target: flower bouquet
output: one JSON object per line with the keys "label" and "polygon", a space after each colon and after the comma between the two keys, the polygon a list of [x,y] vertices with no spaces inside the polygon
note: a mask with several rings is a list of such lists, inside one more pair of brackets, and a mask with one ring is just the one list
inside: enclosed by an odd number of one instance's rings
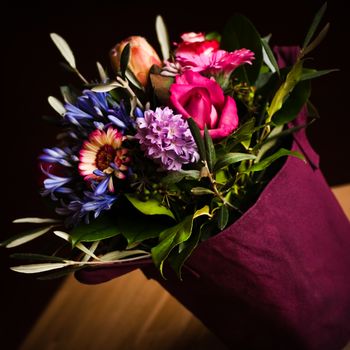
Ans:
{"label": "flower bouquet", "polygon": [[39,274],[40,278],[58,277],[73,272],[83,283],[100,283],[140,267],[147,277],[156,279],[192,311],[230,347],[284,349],[334,349],[346,342],[350,325],[350,283],[347,270],[350,265],[350,226],[318,169],[318,157],[310,146],[304,128],[317,117],[317,111],[310,101],[310,80],[333,71],[308,68],[307,56],[323,39],[328,29],[328,24],[317,34],[317,29],[325,10],[324,5],[316,15],[301,48],[269,48],[269,37],[262,38],[248,19],[240,15],[234,15],[222,33],[186,33],[171,47],[165,25],[160,15],[156,20],[156,29],[162,55],[162,59],[143,37],[133,36],[116,45],[110,52],[111,70],[97,63],[98,79],[87,79],[78,71],[72,51],[64,39],[53,32],[51,38],[72,70],[82,81],[81,87],[61,86],[63,102],[51,95],[47,100],[58,115],[51,120],[61,128],[55,147],[45,148],[39,158],[44,177],[42,195],[53,203],[58,218],[21,218],[14,222],[38,225],[32,230],[13,237],[0,244],[6,247],[14,247],[51,232],[65,242],[50,254],[14,254],[14,258],[29,259],[30,264],[11,267],[14,271]]}

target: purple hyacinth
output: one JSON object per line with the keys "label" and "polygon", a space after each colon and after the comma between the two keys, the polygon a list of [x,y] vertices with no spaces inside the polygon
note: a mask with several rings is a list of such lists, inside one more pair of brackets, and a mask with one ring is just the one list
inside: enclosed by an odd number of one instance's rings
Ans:
{"label": "purple hyacinth", "polygon": [[181,170],[182,165],[195,162],[199,160],[199,156],[196,145],[189,128],[187,121],[183,119],[181,114],[174,114],[170,108],[167,107],[163,108],[158,108],[154,111],[148,110],[144,112],[144,118],[137,118],[138,131],[136,137],[139,141],[142,149],[148,157],[157,161],[161,164],[164,169],[174,171]]}

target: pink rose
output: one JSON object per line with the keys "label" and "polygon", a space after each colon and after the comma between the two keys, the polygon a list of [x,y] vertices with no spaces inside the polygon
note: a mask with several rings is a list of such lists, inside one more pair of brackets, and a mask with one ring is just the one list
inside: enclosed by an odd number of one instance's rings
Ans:
{"label": "pink rose", "polygon": [[150,67],[151,68],[153,64],[161,66],[162,63],[156,52],[150,44],[143,37],[137,36],[131,36],[118,44],[111,50],[110,54],[110,58],[113,69],[118,72],[120,68],[120,60],[122,52],[125,46],[129,43],[130,45],[130,57],[128,67],[142,85],[145,86],[147,85]]}
{"label": "pink rose", "polygon": [[204,53],[213,52],[219,49],[219,42],[216,40],[205,40],[205,37],[203,33],[196,33],[190,32],[192,33],[184,33],[181,37],[183,41],[177,44],[176,55],[184,54],[191,55],[198,55]]}
{"label": "pink rose", "polygon": [[233,98],[229,96],[225,96],[222,89],[216,81],[202,76],[198,73],[191,71],[187,71],[182,75],[176,76],[175,83],[170,86],[170,100],[174,108],[186,118],[192,117],[202,131],[206,124],[210,135],[213,139],[220,139],[229,135],[238,127],[238,118],[236,104]]}

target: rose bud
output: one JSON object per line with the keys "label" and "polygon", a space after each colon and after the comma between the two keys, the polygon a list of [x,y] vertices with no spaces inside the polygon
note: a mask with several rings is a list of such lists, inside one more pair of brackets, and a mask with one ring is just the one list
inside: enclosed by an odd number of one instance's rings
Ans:
{"label": "rose bud", "polygon": [[113,69],[118,72],[120,68],[120,60],[124,47],[128,44],[130,44],[130,56],[128,66],[130,70],[141,84],[143,86],[147,86],[148,77],[150,68],[155,64],[160,66],[162,63],[159,57],[156,52],[150,44],[143,37],[137,36],[132,36],[117,44],[110,52],[110,58]]}

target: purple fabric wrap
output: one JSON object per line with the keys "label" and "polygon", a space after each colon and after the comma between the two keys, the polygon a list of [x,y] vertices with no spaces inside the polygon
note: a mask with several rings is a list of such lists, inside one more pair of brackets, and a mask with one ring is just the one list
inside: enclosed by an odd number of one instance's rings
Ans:
{"label": "purple fabric wrap", "polygon": [[[231,349],[287,349],[341,350],[350,338],[350,224],[324,179],[318,167],[318,156],[311,147],[303,129],[295,134],[292,148],[306,155],[307,163],[293,157],[288,157],[284,165],[263,191],[256,203],[236,222],[219,234],[201,243],[185,264],[182,283],[168,270],[168,280],[163,280],[150,261],[112,265],[108,267],[81,270],[76,273],[77,279],[84,283],[101,283],[140,267],[147,277],[155,279],[191,311]],[[277,55],[281,67],[283,58],[291,54],[291,48],[282,48]],[[295,123],[304,123],[305,115],[303,111]]]}

